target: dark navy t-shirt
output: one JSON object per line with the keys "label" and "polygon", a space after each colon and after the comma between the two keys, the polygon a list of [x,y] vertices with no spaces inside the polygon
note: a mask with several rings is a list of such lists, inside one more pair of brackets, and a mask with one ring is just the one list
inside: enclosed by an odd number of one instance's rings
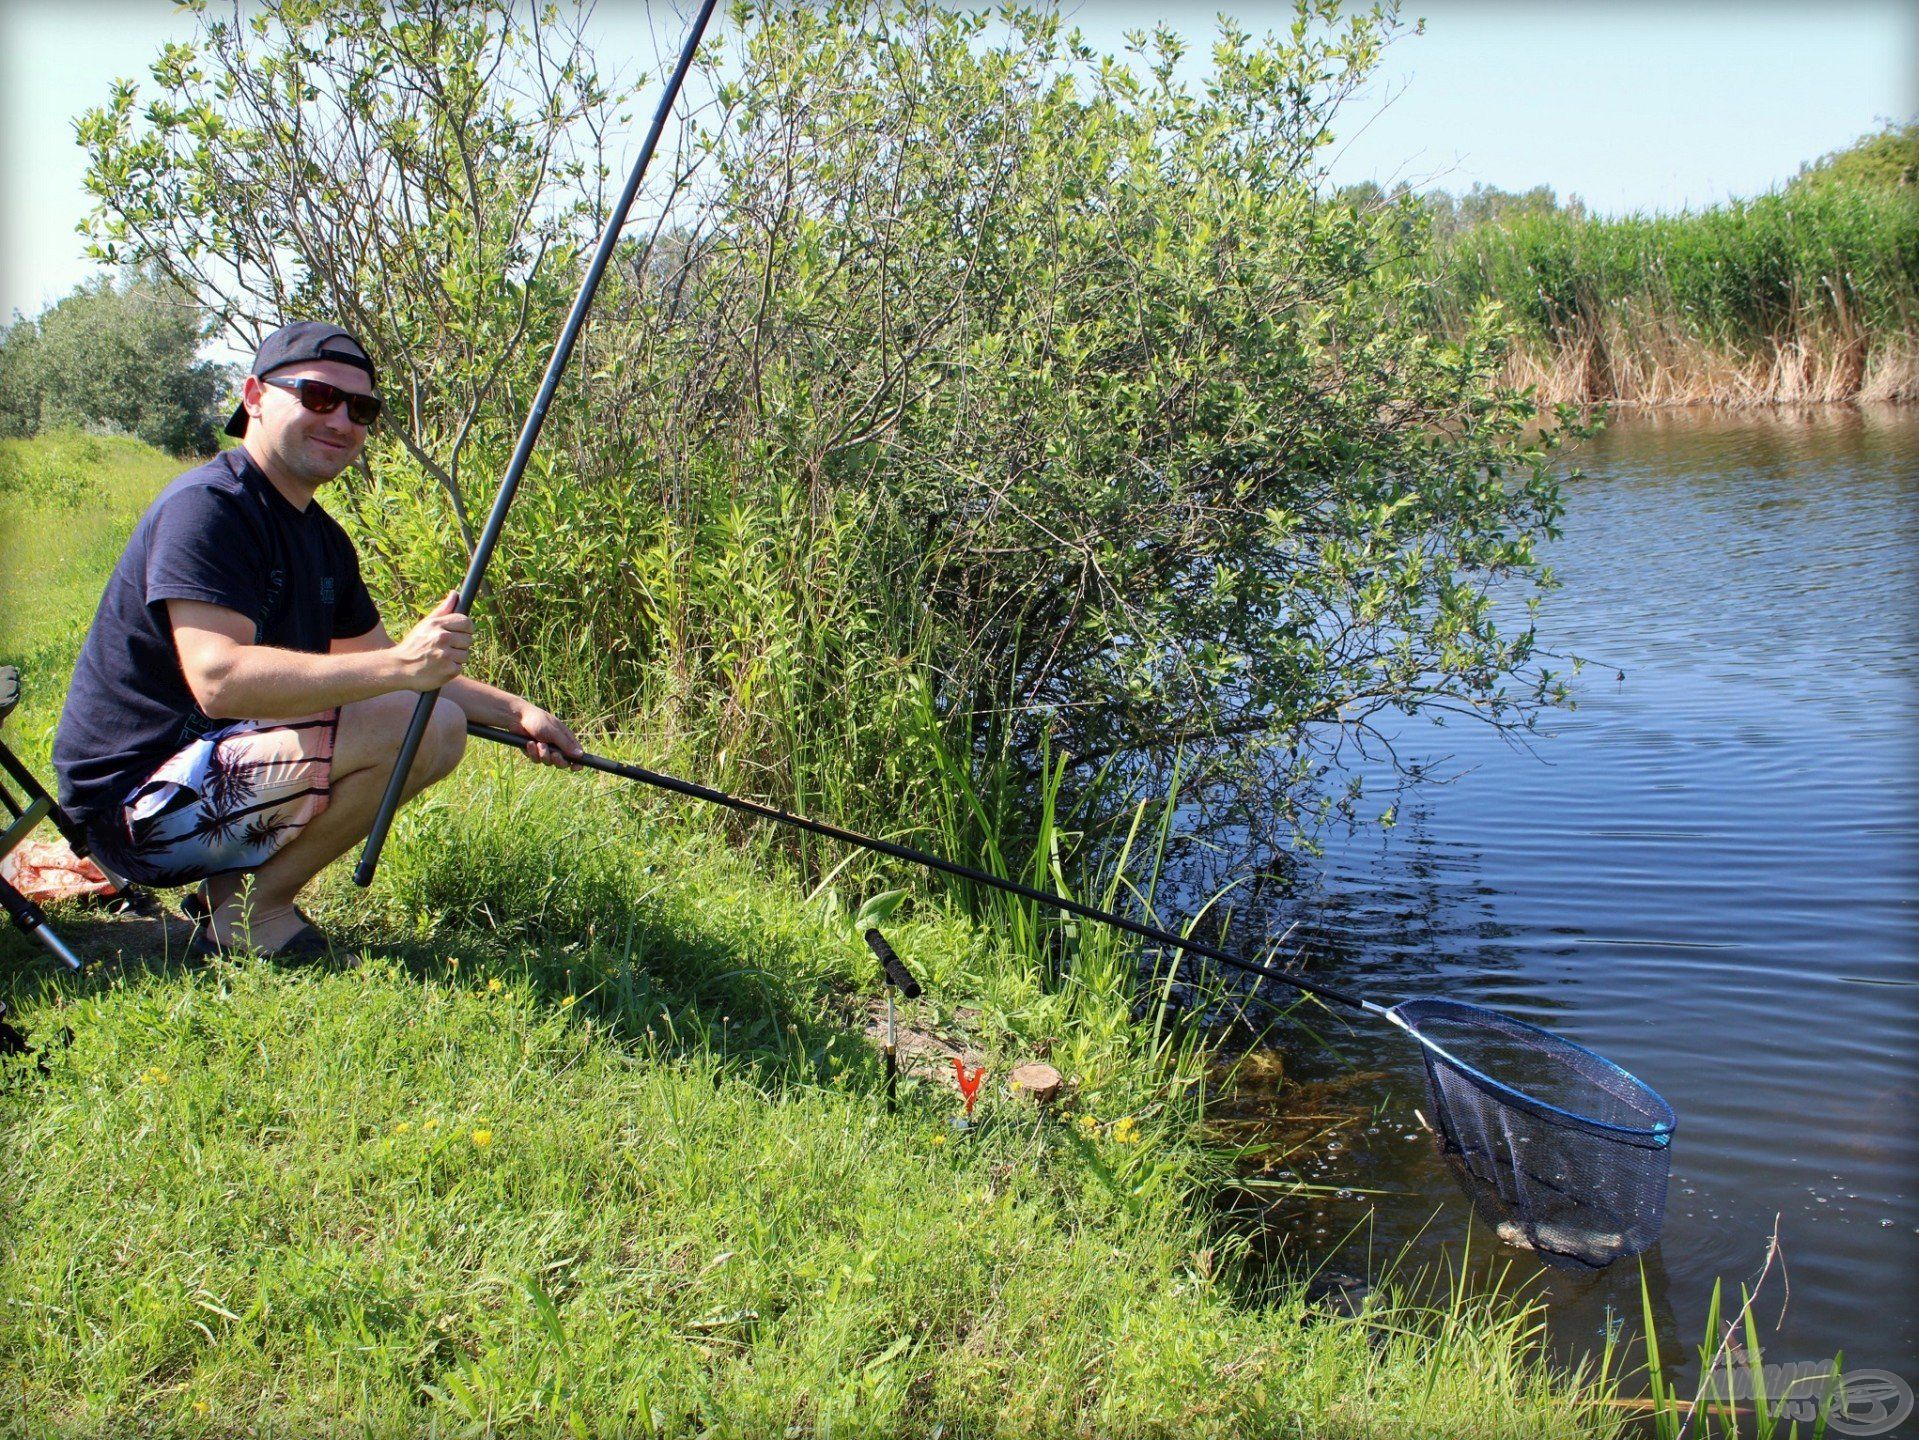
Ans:
{"label": "dark navy t-shirt", "polygon": [[285,499],[242,448],[234,448],[173,480],[142,516],[107,586],[77,664],[54,743],[61,803],[89,828],[119,811],[135,787],[188,742],[233,720],[205,715],[193,698],[174,650],[166,600],[202,601],[237,611],[255,622],[255,643],[314,654],[327,653],[333,639],[357,637],[373,629],[380,617],[361,579],[356,553],[343,529],[315,502],[301,512]]}

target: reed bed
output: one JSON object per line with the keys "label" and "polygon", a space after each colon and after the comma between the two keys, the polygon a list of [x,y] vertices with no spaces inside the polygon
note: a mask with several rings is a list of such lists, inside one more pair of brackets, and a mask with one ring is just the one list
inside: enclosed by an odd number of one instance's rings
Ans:
{"label": "reed bed", "polygon": [[1517,332],[1507,363],[1510,383],[1534,386],[1546,403],[1766,405],[1919,400],[1919,191],[1827,189],[1778,193],[1690,214],[1597,219],[1563,213],[1527,215],[1463,231],[1426,257],[1432,323],[1444,333],[1463,334],[1486,306],[1497,306]]}

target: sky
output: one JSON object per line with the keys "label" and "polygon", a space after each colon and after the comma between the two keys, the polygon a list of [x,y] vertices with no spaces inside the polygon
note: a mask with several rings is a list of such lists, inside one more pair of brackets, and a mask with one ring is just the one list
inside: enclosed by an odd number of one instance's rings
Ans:
{"label": "sky", "polygon": [[[1723,0],[1686,4],[1638,0],[1438,0],[1407,2],[1402,13],[1426,24],[1388,49],[1376,84],[1346,111],[1333,175],[1463,191],[1477,181],[1513,190],[1544,183],[1604,214],[1695,207],[1762,192],[1790,178],[1801,164],[1918,109],[1919,6],[1894,0]],[[36,313],[97,271],[73,229],[89,208],[73,117],[105,100],[115,77],[146,79],[146,66],[167,39],[187,37],[192,23],[167,0],[0,0],[0,317]],[[1245,1],[1200,9],[1151,0],[1081,0],[1067,10],[1097,48],[1118,50],[1125,31],[1166,20],[1195,42],[1211,40],[1215,9],[1224,8],[1256,32],[1285,24],[1290,7]],[[678,46],[682,11],[632,0],[603,0],[596,15],[602,57],[646,57]],[[1207,43],[1195,43],[1184,68],[1195,78],[1206,64]]]}

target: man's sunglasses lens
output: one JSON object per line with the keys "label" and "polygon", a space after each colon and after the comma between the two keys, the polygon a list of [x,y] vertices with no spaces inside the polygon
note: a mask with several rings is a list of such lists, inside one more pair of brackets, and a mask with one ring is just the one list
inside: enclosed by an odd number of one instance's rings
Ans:
{"label": "man's sunglasses lens", "polygon": [[306,409],[321,414],[329,413],[345,402],[349,419],[358,426],[371,427],[382,412],[382,402],[379,396],[344,391],[326,382],[314,379],[265,382],[295,392]]}

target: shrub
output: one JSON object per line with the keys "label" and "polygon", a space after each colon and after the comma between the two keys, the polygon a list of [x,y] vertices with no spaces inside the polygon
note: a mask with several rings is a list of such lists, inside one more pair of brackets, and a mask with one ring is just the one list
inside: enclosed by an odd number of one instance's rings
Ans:
{"label": "shrub", "polygon": [[1792,183],[1794,189],[1815,190],[1833,187],[1868,189],[1909,189],[1919,184],[1919,118],[1902,124],[1886,123],[1881,129],[1802,167]]}
{"label": "shrub", "polygon": [[[704,770],[789,801],[864,796],[874,815],[914,814],[928,747],[1031,777],[1048,745],[1090,769],[1188,751],[1195,785],[1267,767],[1307,786],[1315,755],[1402,709],[1449,709],[1516,726],[1557,695],[1526,622],[1496,621],[1491,590],[1546,581],[1534,548],[1560,511],[1531,404],[1498,384],[1503,341],[1489,320],[1438,344],[1413,319],[1417,280],[1387,267],[1398,226],[1322,200],[1320,162],[1340,102],[1370,71],[1395,22],[1309,0],[1287,33],[1259,40],[1226,23],[1202,88],[1174,80],[1182,42],[1162,29],[1118,57],[1095,55],[1055,14],[968,14],[926,1],[735,6],[732,57],[705,62],[715,106],[691,120],[583,342],[582,383],[562,395],[489,581],[503,671],[582,712],[649,718],[689,742]],[[269,2],[246,31],[217,19],[153,67],[167,100],[141,120],[131,83],[84,121],[104,251],[165,266],[241,329],[261,321],[255,294],[359,323],[408,396],[351,505],[376,581],[416,605],[448,583],[471,509],[501,470],[592,226],[575,197],[612,98],[582,48],[505,3],[460,10],[401,0],[378,17]],[[216,285],[216,260],[248,283]]]}
{"label": "shrub", "polygon": [[171,454],[210,453],[216,448],[216,404],[225,396],[229,379],[223,367],[197,358],[205,330],[205,315],[189,292],[166,280],[136,273],[118,284],[105,277],[83,284],[36,319],[17,318],[0,336],[0,434],[25,436],[62,428],[84,428],[132,435]]}

